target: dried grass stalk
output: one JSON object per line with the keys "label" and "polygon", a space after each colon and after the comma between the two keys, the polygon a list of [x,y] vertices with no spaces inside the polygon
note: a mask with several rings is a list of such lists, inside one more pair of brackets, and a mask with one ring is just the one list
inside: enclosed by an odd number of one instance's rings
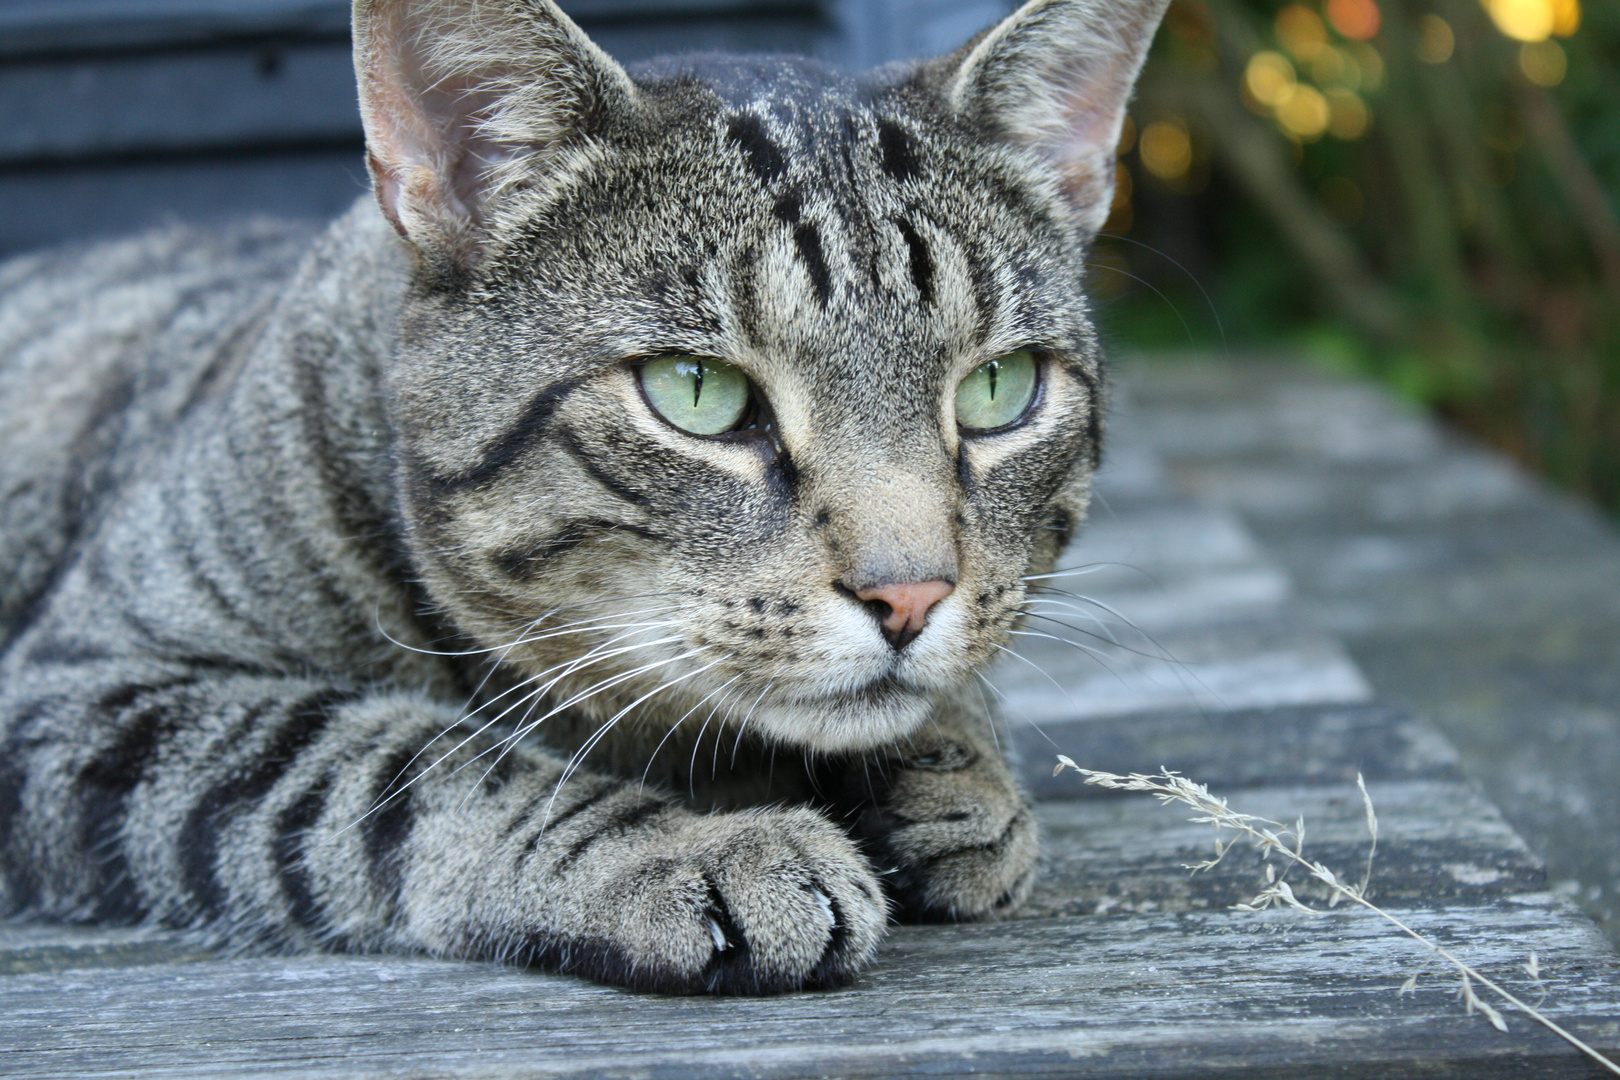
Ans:
{"label": "dried grass stalk", "polygon": [[[1315,914],[1317,910],[1300,901],[1284,877],[1277,874],[1269,860],[1272,855],[1302,868],[1329,890],[1329,907],[1345,900],[1354,903],[1379,916],[1450,965],[1459,975],[1459,995],[1469,1016],[1478,1011],[1498,1032],[1509,1030],[1500,1010],[1479,996],[1474,989],[1476,982],[1530,1017],[1618,1076],[1620,1066],[1540,1011],[1460,959],[1448,949],[1423,936],[1404,921],[1366,899],[1378,837],[1377,816],[1361,775],[1356,775],[1371,839],[1365,870],[1359,883],[1347,884],[1323,863],[1306,858],[1303,851],[1305,828],[1302,817],[1292,826],[1230,809],[1225,799],[1212,794],[1207,787],[1166,768],[1155,774],[1117,774],[1082,768],[1068,757],[1059,754],[1054,776],[1068,768],[1084,776],[1086,785],[1153,794],[1162,804],[1181,803],[1197,811],[1190,821],[1233,831],[1256,846],[1267,861],[1265,887],[1247,902],[1234,905],[1235,910],[1252,912],[1280,906]],[[1195,873],[1213,868],[1221,862],[1237,840],[1217,839],[1215,857],[1186,867]],[[1534,952],[1524,968],[1545,999],[1546,993]],[[1401,995],[1415,990],[1415,974],[1400,987]]]}

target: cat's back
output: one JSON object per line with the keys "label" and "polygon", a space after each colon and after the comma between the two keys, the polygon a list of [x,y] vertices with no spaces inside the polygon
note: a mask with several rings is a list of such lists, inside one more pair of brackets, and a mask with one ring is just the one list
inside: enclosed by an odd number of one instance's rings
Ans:
{"label": "cat's back", "polygon": [[0,265],[0,645],[10,640],[108,501],[189,409],[229,372],[253,339],[271,302],[309,244],[310,229],[287,223],[256,222],[210,232],[174,227],[124,240],[26,255]]}

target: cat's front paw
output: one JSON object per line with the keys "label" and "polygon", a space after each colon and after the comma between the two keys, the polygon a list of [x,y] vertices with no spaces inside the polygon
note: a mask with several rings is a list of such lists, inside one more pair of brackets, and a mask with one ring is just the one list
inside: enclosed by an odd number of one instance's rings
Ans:
{"label": "cat's front paw", "polygon": [[888,920],[887,902],[867,861],[843,832],[811,809],[796,809],[703,815],[686,814],[616,866],[604,867],[591,888],[596,924],[606,923],[615,956],[595,975],[608,981],[657,992],[764,994],[841,985],[853,980],[872,958]]}
{"label": "cat's front paw", "polygon": [[1027,895],[1035,877],[1039,846],[1036,822],[1031,805],[998,752],[964,741],[942,738],[901,751],[859,780],[865,791],[853,831],[868,844],[901,913],[908,921],[950,921],[1002,917],[1014,911]]}

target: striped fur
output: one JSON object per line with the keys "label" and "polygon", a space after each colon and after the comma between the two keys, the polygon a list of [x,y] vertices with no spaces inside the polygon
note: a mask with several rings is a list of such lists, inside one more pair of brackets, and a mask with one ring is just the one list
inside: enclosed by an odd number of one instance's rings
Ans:
{"label": "striped fur", "polygon": [[[176,925],[238,950],[391,950],[504,959],[657,991],[767,992],[848,982],[872,956],[891,911],[918,920],[994,917],[1015,909],[1034,876],[1036,829],[972,681],[1006,643],[1032,574],[1046,570],[1084,516],[1104,405],[1101,354],[1081,288],[1082,254],[1108,203],[1111,147],[1161,0],[1038,0],[953,57],[852,78],[791,58],[684,58],[623,72],[545,0],[358,0],[357,59],[376,195],[318,236],[265,223],[207,236],[182,230],[0,266],[0,906],[16,914]],[[634,363],[668,351],[717,356],[748,371],[765,403],[752,432],[701,440],[660,421],[638,391]],[[963,435],[949,417],[955,384],[984,359],[1028,347],[1042,356],[1042,390],[1027,422],[995,435]],[[854,593],[871,583],[933,580],[955,584],[914,641],[893,648]]]}

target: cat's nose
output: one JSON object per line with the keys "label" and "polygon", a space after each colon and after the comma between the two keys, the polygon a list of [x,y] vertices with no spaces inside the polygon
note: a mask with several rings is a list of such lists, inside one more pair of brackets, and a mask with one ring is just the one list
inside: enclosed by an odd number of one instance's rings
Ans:
{"label": "cat's nose", "polygon": [[896,651],[901,650],[921,633],[932,608],[954,591],[954,584],[938,579],[922,582],[885,584],[857,591],[853,594],[878,618],[884,636]]}

